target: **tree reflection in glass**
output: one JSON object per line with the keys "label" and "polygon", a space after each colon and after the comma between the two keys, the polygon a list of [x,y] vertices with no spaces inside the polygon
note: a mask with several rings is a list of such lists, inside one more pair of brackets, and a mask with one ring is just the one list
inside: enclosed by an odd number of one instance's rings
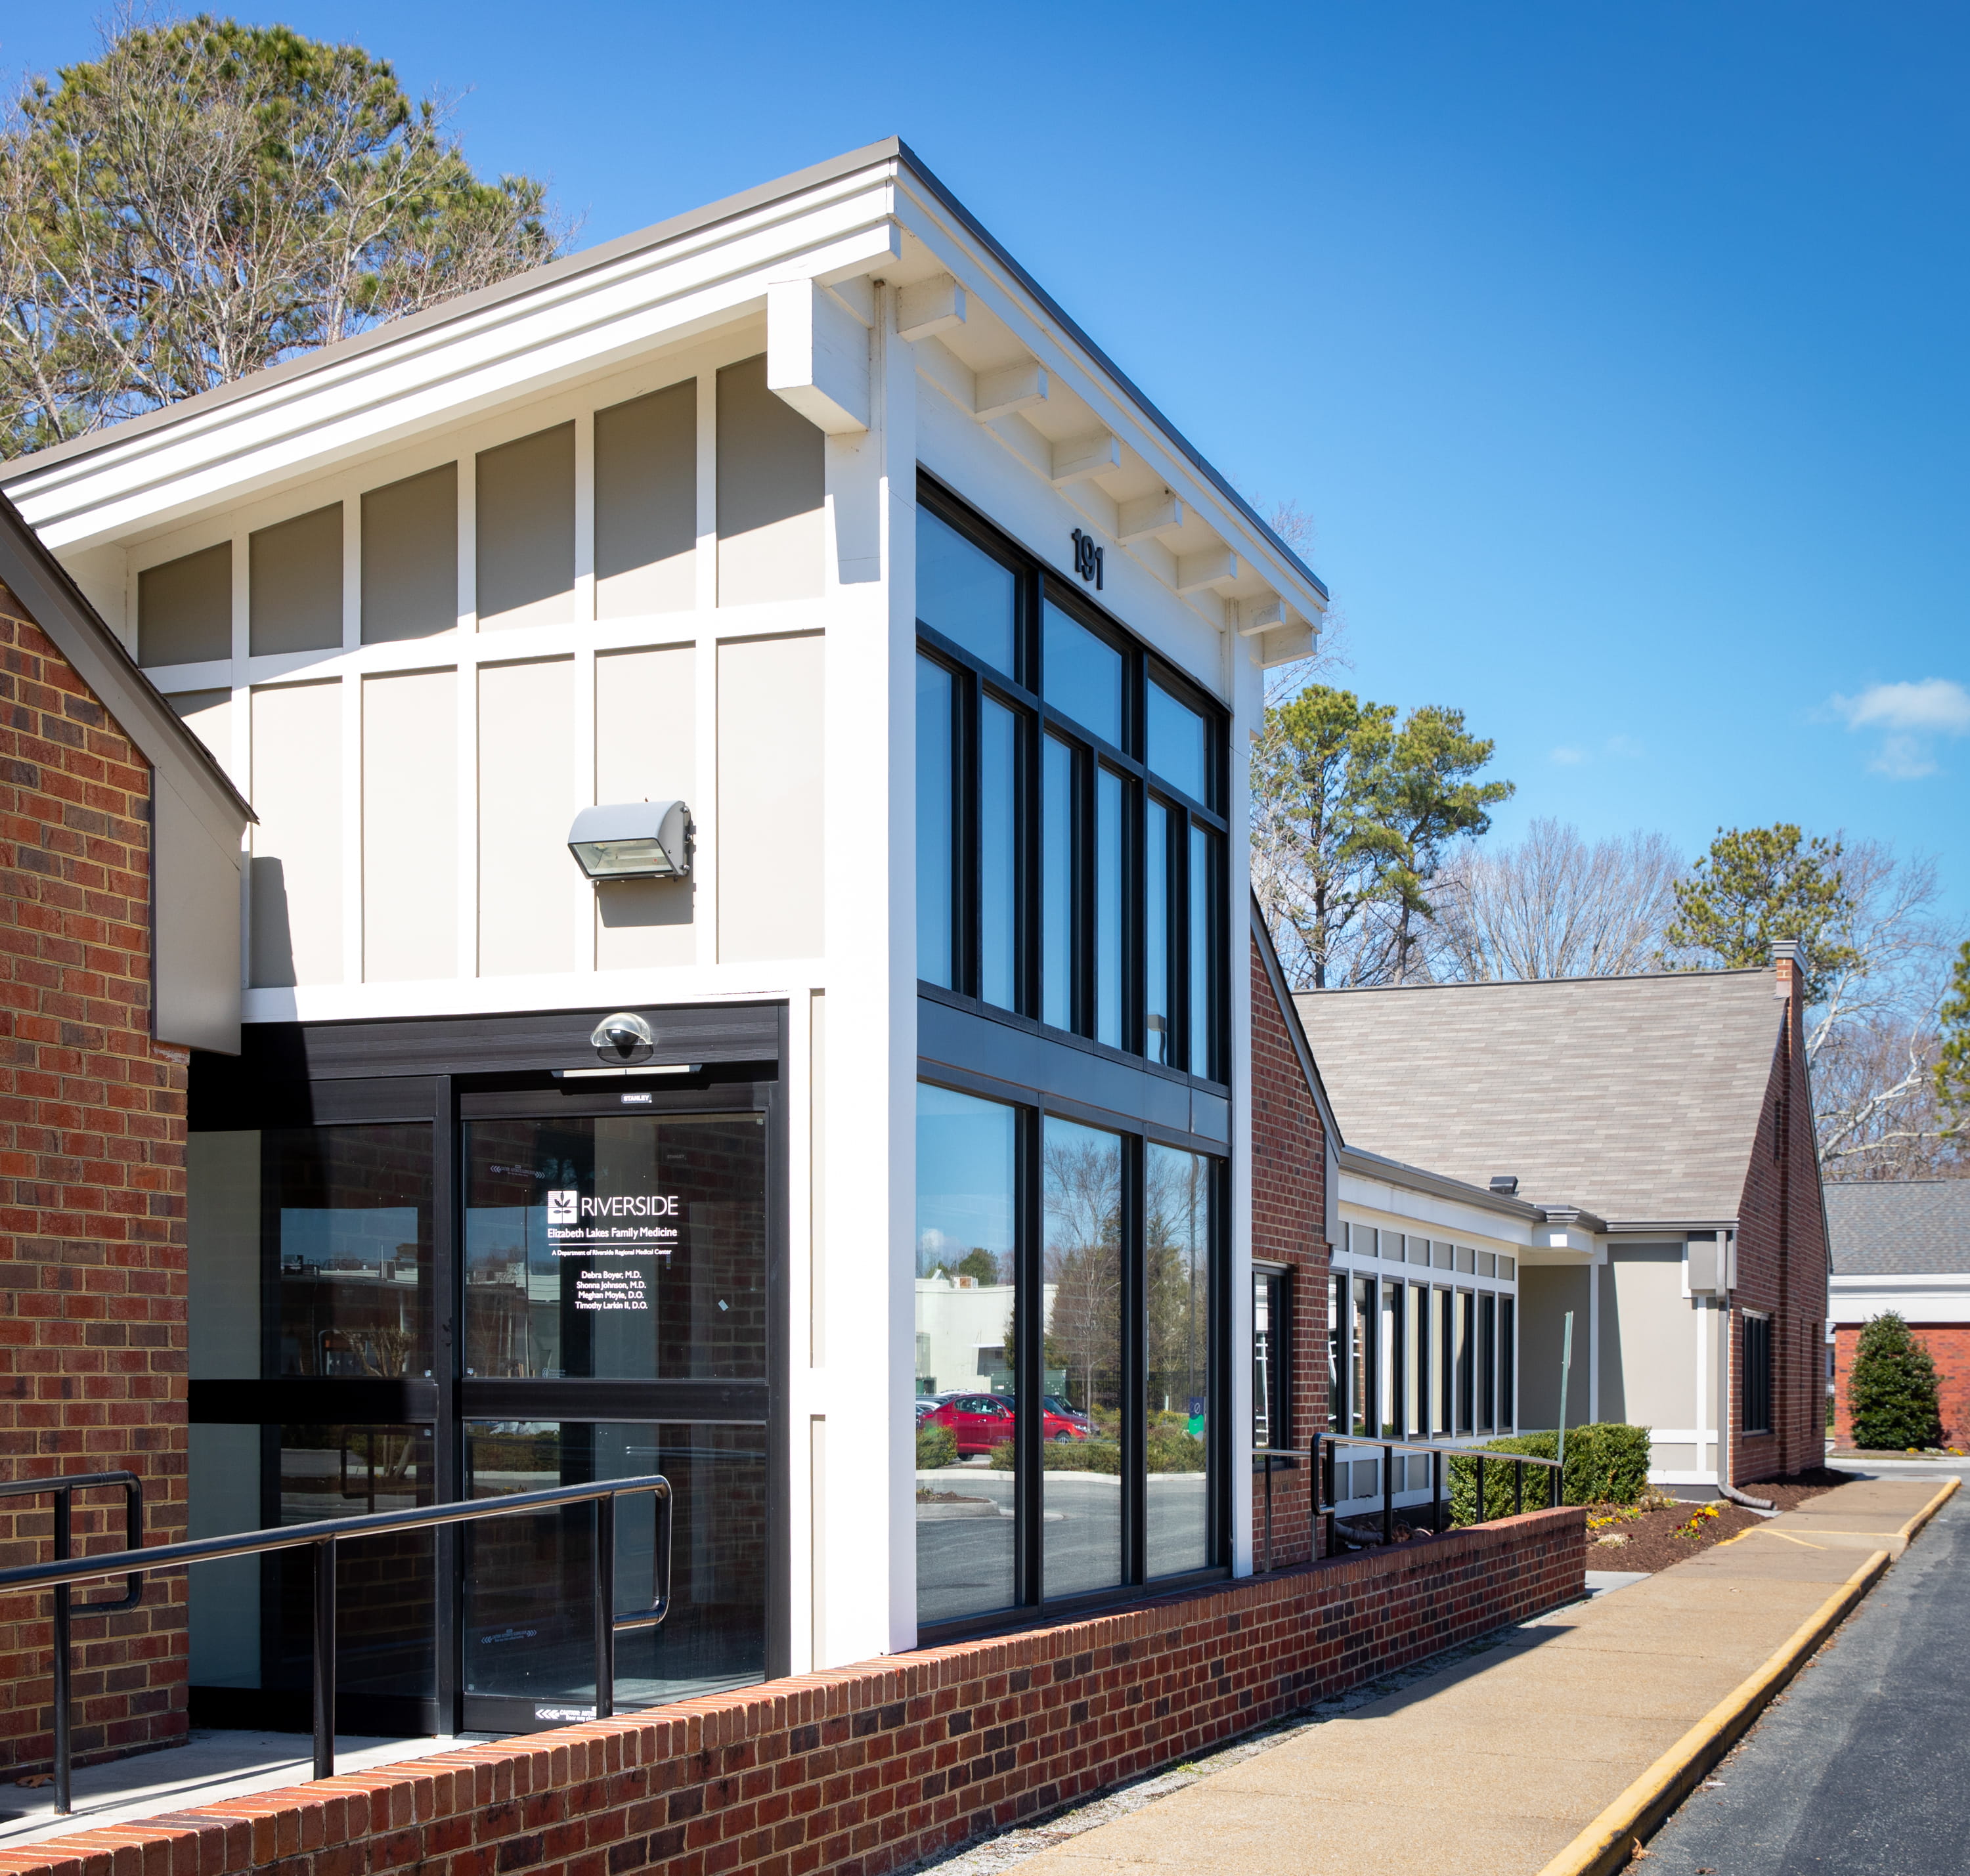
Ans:
{"label": "tree reflection in glass", "polygon": [[1123,1294],[1121,1254],[1121,1147],[1119,1136],[1051,1117],[1045,1123],[1043,1151],[1046,1329],[1044,1593],[1051,1600],[1113,1586],[1121,1582],[1121,1342]]}
{"label": "tree reflection in glass", "polygon": [[1208,1321],[1212,1195],[1210,1161],[1179,1149],[1151,1143],[1145,1148],[1145,1271],[1148,1344],[1147,1395],[1146,1574],[1151,1578],[1204,1568],[1209,1561],[1208,1507]]}

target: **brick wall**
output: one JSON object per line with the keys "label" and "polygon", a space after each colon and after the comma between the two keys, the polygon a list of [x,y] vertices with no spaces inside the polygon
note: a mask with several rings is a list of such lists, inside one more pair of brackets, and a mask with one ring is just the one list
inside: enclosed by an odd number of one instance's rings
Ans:
{"label": "brick wall", "polygon": [[1746,1484],[1816,1466],[1824,1458],[1824,1325],[1827,1312],[1828,1259],[1805,1064],[1803,1016],[1793,963],[1781,958],[1777,966],[1778,987],[1787,994],[1787,1018],[1772,1061],[1760,1120],[1740,1202],[1737,1288],[1731,1316],[1731,1425],[1742,1428],[1743,1309],[1773,1316],[1773,1428],[1769,1434],[1737,1435],[1732,1446],[1732,1483]]}
{"label": "brick wall", "polygon": [[[1256,935],[1251,945],[1251,1037],[1252,1254],[1255,1259],[1289,1266],[1291,1339],[1289,1444],[1302,1448],[1328,1424],[1328,1283],[1331,1248],[1325,1237],[1326,1143],[1322,1123],[1288,1026],[1297,1019],[1282,1010]],[[1303,1562],[1313,1554],[1308,1478],[1303,1470],[1273,1477],[1273,1553],[1276,1563]],[[1261,1481],[1254,1482],[1253,1556],[1263,1549]]]}
{"label": "brick wall", "polygon": [[[1938,1372],[1940,1416],[1945,1445],[1970,1448],[1970,1324],[1911,1324],[1911,1333],[1930,1353]],[[1835,1388],[1834,1436],[1838,1446],[1851,1448],[1854,1444],[1848,1391],[1861,1325],[1842,1323],[1835,1328]]]}
{"label": "brick wall", "polygon": [[1051,1629],[902,1655],[610,1721],[597,1722],[0,1852],[0,1876],[223,1876],[279,1864],[283,1876],[506,1876],[519,1871],[604,1876],[658,1869],[677,1876],[876,1876],[1185,1757],[1401,1664],[1579,1594],[1585,1562],[1584,1512],[1562,1508],[1277,1574]]}
{"label": "brick wall", "polygon": [[[134,1468],[145,1478],[148,1540],[164,1543],[184,1535],[186,1312],[183,1228],[186,1055],[151,1039],[148,765],[9,592],[0,586],[0,995],[7,1018],[0,1050],[0,1451],[8,1481],[67,1471]],[[152,1585],[143,1609],[125,1617],[76,1621],[75,1744],[80,1761],[181,1736],[186,1724],[184,1586],[181,1581]],[[17,1770],[47,1763],[52,1752],[48,1597],[0,1601],[0,1764]],[[43,1561],[51,1555],[52,1506],[47,1500],[0,1500],[0,1566]],[[78,1550],[122,1547],[121,1495],[96,1494],[78,1504]]]}

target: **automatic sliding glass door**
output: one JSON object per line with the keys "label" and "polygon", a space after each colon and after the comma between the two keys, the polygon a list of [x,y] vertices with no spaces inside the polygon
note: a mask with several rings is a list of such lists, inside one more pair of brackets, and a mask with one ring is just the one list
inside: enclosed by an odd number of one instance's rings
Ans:
{"label": "automatic sliding glass door", "polygon": [[[475,1497],[662,1471],[674,1487],[672,1614],[662,1628],[621,1638],[613,1699],[619,1708],[651,1705],[763,1679],[768,1671],[769,1472],[766,1405],[769,1361],[767,1122],[761,1112],[567,1111],[596,1097],[564,1101],[559,1112],[474,1113],[483,1105],[515,1106],[511,1096],[470,1098],[461,1130],[463,1380],[460,1391],[466,1488]],[[460,1686],[466,1729],[514,1731],[587,1716],[595,1707],[591,1509],[583,1507],[470,1527],[463,1543]],[[619,1507],[615,1574],[619,1611],[648,1605],[654,1586],[651,1501],[629,1500]]]}

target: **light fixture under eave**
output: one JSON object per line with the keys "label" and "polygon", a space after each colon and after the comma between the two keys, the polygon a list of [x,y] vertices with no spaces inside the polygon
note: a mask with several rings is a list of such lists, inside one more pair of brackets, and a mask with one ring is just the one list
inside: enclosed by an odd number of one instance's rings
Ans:
{"label": "light fixture under eave", "polygon": [[685,877],[691,870],[692,833],[689,809],[681,800],[602,805],[579,811],[567,836],[570,850],[590,879]]}

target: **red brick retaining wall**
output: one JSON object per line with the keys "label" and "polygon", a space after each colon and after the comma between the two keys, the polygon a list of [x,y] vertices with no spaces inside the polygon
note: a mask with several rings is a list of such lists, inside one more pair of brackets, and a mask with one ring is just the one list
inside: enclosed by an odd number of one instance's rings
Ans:
{"label": "red brick retaining wall", "polygon": [[[1970,1324],[1910,1324],[1911,1335],[1929,1351],[1938,1373],[1939,1413],[1945,1445],[1970,1448]],[[1834,1434],[1837,1445],[1851,1448],[1853,1441],[1849,1390],[1861,1325],[1842,1323],[1835,1327],[1835,1410]]]}
{"label": "red brick retaining wall", "polygon": [[1175,1761],[1406,1663],[1580,1594],[1584,1582],[1584,1513],[1561,1508],[1049,1628],[906,1654],[665,1708],[656,1713],[582,1725],[0,1852],[3,1876],[218,1876],[281,1865],[283,1876],[499,1876],[535,1870],[556,1876],[873,1876]]}

